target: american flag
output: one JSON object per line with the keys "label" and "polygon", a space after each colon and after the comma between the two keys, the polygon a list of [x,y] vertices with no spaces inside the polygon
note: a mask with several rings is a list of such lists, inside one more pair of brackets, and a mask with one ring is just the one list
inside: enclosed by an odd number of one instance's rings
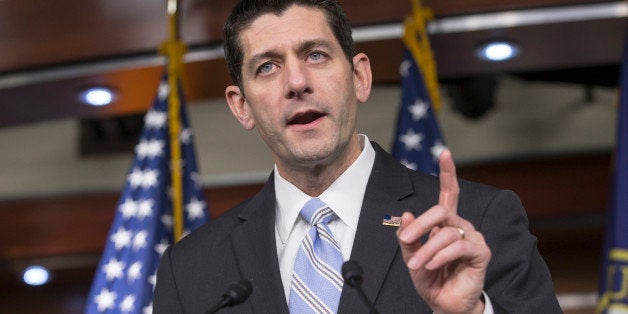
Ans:
{"label": "american flag", "polygon": [[400,226],[401,224],[401,217],[397,216],[385,215],[383,220],[382,224],[386,226]]}
{"label": "american flag", "polygon": [[[168,128],[168,97],[170,90],[166,75],[160,83],[156,98],[152,107],[145,116],[144,125],[139,142],[135,149],[135,156],[124,186],[101,260],[97,269],[86,304],[85,313],[152,313],[152,300],[157,268],[161,255],[173,239],[173,226],[172,203],[170,195],[171,176],[170,169],[170,138]],[[207,221],[207,205],[202,191],[195,158],[191,130],[188,123],[185,108],[181,100],[180,114],[182,130],[180,134],[184,209],[184,235]]]}
{"label": "american flag", "polygon": [[618,113],[617,136],[617,144],[616,148],[613,192],[611,196],[606,229],[606,236],[603,254],[603,260],[600,278],[600,298],[596,313],[628,313],[628,295],[626,291],[626,282],[628,282],[628,32],[625,41],[623,60],[620,77],[621,87],[620,101]]}
{"label": "american flag", "polygon": [[438,126],[424,79],[410,51],[406,48],[404,52],[404,59],[400,66],[400,71],[402,78],[402,91],[401,104],[397,120],[397,128],[392,151],[392,155],[403,164],[409,168],[427,173],[436,175],[439,171],[438,162],[440,154],[446,147]]}

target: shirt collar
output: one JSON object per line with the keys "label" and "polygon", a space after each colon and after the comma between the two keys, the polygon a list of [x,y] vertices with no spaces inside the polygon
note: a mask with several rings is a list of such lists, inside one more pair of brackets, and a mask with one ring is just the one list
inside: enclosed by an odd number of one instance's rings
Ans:
{"label": "shirt collar", "polygon": [[[367,136],[360,133],[359,140],[363,148],[361,153],[351,166],[326,189],[318,198],[327,204],[345,224],[355,232],[356,231],[366,187],[375,159],[375,152]],[[275,164],[274,180],[277,203],[276,214],[276,228],[282,243],[286,242],[303,206],[311,197],[283,178],[282,178]]]}

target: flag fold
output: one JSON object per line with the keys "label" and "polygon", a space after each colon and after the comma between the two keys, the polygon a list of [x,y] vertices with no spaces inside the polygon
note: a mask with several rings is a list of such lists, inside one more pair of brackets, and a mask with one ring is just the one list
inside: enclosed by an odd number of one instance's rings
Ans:
{"label": "flag fold", "polygon": [[628,34],[624,48],[624,52],[620,78],[621,89],[619,106],[618,111],[617,142],[615,156],[615,165],[613,181],[613,190],[610,198],[602,267],[600,277],[600,300],[598,304],[597,313],[614,314],[628,314]]}
{"label": "flag fold", "polygon": [[[402,92],[400,108],[398,114],[396,131],[392,151],[392,155],[403,164],[409,168],[431,174],[436,175],[439,171],[438,161],[441,153],[446,147],[435,116],[434,106],[438,101],[438,90],[436,74],[428,39],[425,30],[425,15],[429,16],[429,10],[420,8],[417,3],[412,17],[405,22],[404,49],[403,60],[400,66],[400,72],[402,79]],[[421,64],[427,68],[422,69]],[[432,84],[427,84],[428,80]]]}
{"label": "flag fold", "polygon": [[[157,269],[161,255],[173,239],[173,223],[171,191],[172,178],[170,169],[171,161],[170,138],[168,127],[168,98],[170,91],[168,76],[163,76],[154,103],[145,116],[144,125],[131,167],[127,175],[126,180],[100,262],[98,266],[86,304],[85,313],[152,313],[152,299]],[[184,214],[184,233],[188,233],[208,220],[208,207],[203,194],[194,152],[191,129],[188,123],[185,108],[181,100],[180,110],[181,128],[180,136]]]}

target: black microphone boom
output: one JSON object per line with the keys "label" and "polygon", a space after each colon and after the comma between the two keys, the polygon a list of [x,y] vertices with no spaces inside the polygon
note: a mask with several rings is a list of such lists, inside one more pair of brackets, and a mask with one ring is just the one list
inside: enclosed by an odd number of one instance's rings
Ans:
{"label": "black microphone boom", "polygon": [[250,295],[252,291],[252,287],[251,283],[247,280],[241,280],[240,282],[230,285],[228,289],[222,296],[222,300],[204,314],[209,314],[214,313],[220,309],[225,307],[237,305],[245,301]]}
{"label": "black microphone boom", "polygon": [[345,283],[354,288],[358,294],[362,302],[368,307],[371,314],[379,314],[373,304],[368,298],[364,292],[361,287],[363,280],[363,271],[361,267],[357,262],[353,261],[346,261],[342,266],[342,275]]}

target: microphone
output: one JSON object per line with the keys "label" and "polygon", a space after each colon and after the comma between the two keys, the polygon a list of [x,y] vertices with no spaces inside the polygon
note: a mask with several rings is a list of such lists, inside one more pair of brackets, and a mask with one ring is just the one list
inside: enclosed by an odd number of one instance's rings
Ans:
{"label": "microphone", "polygon": [[214,313],[220,309],[225,307],[237,305],[245,301],[250,295],[252,291],[252,287],[251,283],[247,280],[242,280],[237,283],[230,285],[226,292],[222,296],[221,301],[215,305],[209,310],[204,314],[209,314]]}
{"label": "microphone", "polygon": [[356,262],[351,260],[343,263],[341,271],[345,283],[352,287],[357,291],[358,295],[363,303],[368,307],[371,314],[379,314],[373,304],[368,298],[364,292],[361,287],[363,280],[363,270],[360,265]]}

